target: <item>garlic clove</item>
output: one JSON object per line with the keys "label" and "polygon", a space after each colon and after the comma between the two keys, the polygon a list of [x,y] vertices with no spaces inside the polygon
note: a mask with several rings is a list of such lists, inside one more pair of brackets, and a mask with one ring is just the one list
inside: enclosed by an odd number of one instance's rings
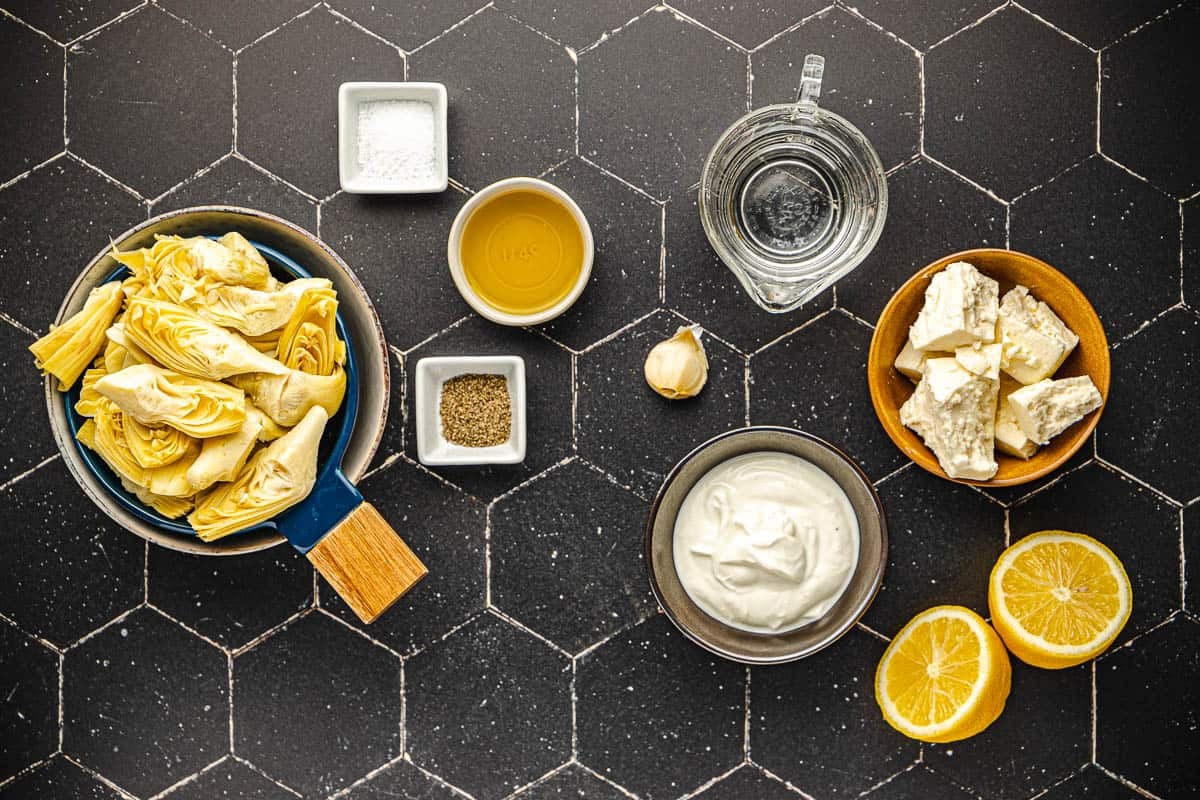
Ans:
{"label": "garlic clove", "polygon": [[663,397],[674,400],[693,397],[702,390],[707,380],[708,364],[706,353],[700,339],[703,330],[694,326],[681,326],[673,336],[655,345],[648,354],[644,366],[644,376],[650,387]]}

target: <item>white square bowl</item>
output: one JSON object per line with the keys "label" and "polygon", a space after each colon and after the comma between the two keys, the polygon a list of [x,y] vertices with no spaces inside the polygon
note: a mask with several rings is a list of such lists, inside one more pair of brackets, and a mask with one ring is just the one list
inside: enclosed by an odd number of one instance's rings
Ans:
{"label": "white square bowl", "polygon": [[[516,464],[524,460],[526,448],[525,379],[523,359],[518,356],[423,357],[416,363],[415,386],[415,408],[418,458],[421,463],[428,465]],[[440,415],[441,388],[444,382],[456,376],[466,374],[496,374],[505,376],[511,404],[512,418],[509,440],[503,444],[490,447],[466,447],[450,443],[444,438]]]}
{"label": "white square bowl", "polygon": [[[444,191],[448,184],[447,125],[447,93],[444,84],[429,82],[350,82],[341,84],[338,94],[339,181],[342,189],[348,193],[367,194],[395,194],[434,193]],[[361,103],[382,100],[403,100],[428,102],[433,107],[435,132],[434,143],[437,164],[434,177],[423,181],[403,181],[364,176],[358,165],[358,110]]]}

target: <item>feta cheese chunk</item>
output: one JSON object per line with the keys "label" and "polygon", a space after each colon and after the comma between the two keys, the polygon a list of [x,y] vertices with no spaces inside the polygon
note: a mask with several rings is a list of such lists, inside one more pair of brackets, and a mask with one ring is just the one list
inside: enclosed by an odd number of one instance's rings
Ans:
{"label": "feta cheese chunk", "polygon": [[998,338],[1003,347],[1002,369],[1023,384],[1030,384],[1051,377],[1078,344],[1078,338],[1047,305],[1031,296],[1026,287],[1018,285],[1006,293],[999,307]]}
{"label": "feta cheese chunk", "polygon": [[1090,378],[1085,376],[1053,380],[1045,379],[1012,392],[1008,398],[1008,404],[1022,432],[1031,440],[1040,444],[1046,443],[1102,404],[1102,397]]}
{"label": "feta cheese chunk", "polygon": [[1039,447],[1037,443],[1029,439],[1021,429],[1009,404],[1008,399],[1010,394],[1022,386],[1007,375],[1001,378],[995,424],[995,444],[998,451],[1026,460],[1036,453]]}
{"label": "feta cheese chunk", "polygon": [[999,287],[996,281],[983,275],[968,262],[955,262],[934,275],[925,293],[925,303],[916,320],[910,328],[910,341],[917,351],[949,351],[959,346],[979,342],[991,342],[995,340],[999,301]]}
{"label": "feta cheese chunk", "polygon": [[931,357],[943,357],[947,354],[942,353],[917,351],[913,346],[911,340],[908,340],[903,348],[896,358],[894,364],[895,368],[915,383],[919,382],[922,376],[925,362]]}
{"label": "feta cheese chunk", "polygon": [[976,343],[972,345],[962,346],[955,349],[954,357],[963,368],[976,375],[995,381],[999,381],[1002,352],[1002,347],[998,344],[988,344]]}
{"label": "feta cheese chunk", "polygon": [[914,393],[899,410],[902,423],[917,432],[937,457],[942,468],[950,478],[985,480],[993,476],[997,470],[994,454],[994,428],[998,383],[976,375],[965,369],[952,357],[927,359],[923,376]]}

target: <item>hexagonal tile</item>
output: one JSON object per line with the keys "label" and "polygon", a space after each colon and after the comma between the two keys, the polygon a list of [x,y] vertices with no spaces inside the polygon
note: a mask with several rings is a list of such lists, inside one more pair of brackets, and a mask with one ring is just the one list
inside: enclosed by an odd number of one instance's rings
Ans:
{"label": "hexagonal tile", "polygon": [[[1182,4],[1169,13],[1103,52],[1100,124],[1100,149],[1172,194],[1186,196],[1200,190],[1200,168],[1191,157],[1192,145],[1200,136],[1200,114],[1187,99],[1197,96],[1200,86],[1189,47],[1200,33],[1200,8],[1192,4]],[[1151,96],[1137,90],[1152,79],[1155,89]]]}
{"label": "hexagonal tile", "polygon": [[897,734],[884,722],[874,698],[872,676],[886,644],[856,628],[828,650],[792,664],[751,670],[751,709],[750,757],[756,762],[812,796],[845,797],[858,794],[917,759],[920,753],[919,743]]}
{"label": "hexagonal tile", "polygon": [[56,459],[0,492],[0,531],[21,531],[21,535],[0,536],[0,563],[4,564],[9,577],[0,586],[0,610],[27,630],[62,647],[137,604],[142,598],[144,543],[109,520],[82,495],[61,459]]}
{"label": "hexagonal tile", "polygon": [[483,800],[497,799],[571,758],[570,664],[567,658],[526,633],[489,614],[485,614],[411,659],[406,664],[408,751],[413,761]]}
{"label": "hexagonal tile", "polygon": [[285,544],[269,550],[242,555],[237,558],[216,558],[182,553],[155,546],[150,548],[148,567],[148,586],[150,603],[205,636],[229,648],[240,647],[312,603],[312,569],[304,558]]}
{"label": "hexagonal tile", "polygon": [[[1096,155],[1013,203],[1011,210],[1011,242],[1014,249],[1032,253],[1063,271],[1079,285],[1098,312],[1111,339],[1122,339],[1161,311],[1180,301],[1179,218],[1176,202]],[[1138,264],[1138,292],[1129,292],[1129,265]]]}
{"label": "hexagonal tile", "polygon": [[906,460],[875,421],[865,377],[866,359],[871,331],[842,314],[835,312],[825,316],[752,357],[750,361],[750,415],[752,424],[790,425],[824,438],[851,455],[873,479],[878,479],[903,465]]}
{"label": "hexagonal tile", "polygon": [[[38,331],[46,330],[61,305],[64,293],[94,254],[105,248],[123,231],[145,218],[145,207],[133,196],[71,158],[64,157],[56,160],[0,191],[0,204],[5,210],[0,216],[0,266],[10,278],[0,296],[0,310]],[[64,197],[71,197],[71,202],[61,202]],[[70,231],[69,236],[55,234]]]}
{"label": "hexagonal tile", "polygon": [[174,188],[151,204],[151,214],[198,205],[227,204],[243,206],[269,212],[289,220],[310,231],[315,231],[317,226],[317,205],[295,190],[238,157],[228,157],[200,176],[192,178]]}
{"label": "hexagonal tile", "polygon": [[1195,503],[1181,512],[1183,532],[1183,562],[1185,573],[1185,585],[1184,606],[1194,615],[1200,614],[1200,504]]}
{"label": "hexagonal tile", "polygon": [[1004,247],[1006,210],[1002,204],[936,164],[921,159],[899,169],[888,177],[888,214],[882,236],[871,254],[860,266],[837,283],[838,304],[873,323],[896,289],[916,271],[943,255],[975,247]]}
{"label": "hexagonal tile", "polygon": [[537,175],[572,152],[574,129],[574,64],[565,49],[493,9],[487,9],[410,56],[410,80],[444,81],[449,95],[449,175],[475,189],[510,175]]}
{"label": "hexagonal tile", "polygon": [[595,42],[609,32],[621,27],[653,5],[649,0],[607,0],[603,3],[595,3],[588,5],[586,13],[578,13],[578,7],[567,3],[548,2],[544,0],[496,0],[495,7],[568,46],[578,49]]}
{"label": "hexagonal tile", "polygon": [[1097,723],[1096,761],[1160,797],[1187,796],[1196,790],[1196,774],[1191,757],[1200,747],[1200,624],[1182,615],[1130,645],[1103,659],[1096,665]]}
{"label": "hexagonal tile", "polygon": [[397,800],[397,798],[412,798],[416,800],[460,800],[463,795],[430,777],[408,761],[399,760],[390,765],[369,780],[350,789],[347,794],[339,796],[347,800]]}
{"label": "hexagonal tile", "polygon": [[[944,745],[933,745],[924,747],[924,760],[932,769],[982,796],[996,800],[1013,800],[1030,797],[1077,771],[1090,757],[1091,723],[1091,669],[1087,664],[1063,670],[1044,670],[1030,667],[1012,658],[1012,689],[1002,715],[987,730],[969,739]],[[1036,739],[1031,738],[1030,731],[1037,731]]]}
{"label": "hexagonal tile", "polygon": [[485,5],[479,0],[418,0],[400,5],[392,3],[380,3],[373,0],[332,0],[331,6],[377,34],[409,51],[413,50],[458,24]]}
{"label": "hexagonal tile", "polygon": [[892,778],[864,795],[872,800],[913,800],[917,798],[937,798],[941,800],[972,800],[976,797],[921,764],[917,765]]}
{"label": "hexagonal tile", "polygon": [[161,5],[165,8],[190,22],[231,49],[238,50],[283,24],[312,6],[310,0],[257,0],[251,3],[215,4],[204,0],[162,0]]}
{"label": "hexagonal tile", "polygon": [[313,613],[298,620],[233,660],[233,750],[273,776],[306,794],[330,794],[401,754],[402,668],[396,657],[323,614]]}
{"label": "hexagonal tile", "polygon": [[[1096,56],[1017,8],[1007,8],[933,48],[926,56],[925,152],[1001,195],[1010,199],[1077,162],[1095,149]],[[1034,81],[1013,80],[1025,72],[1030,64],[1038,64],[1039,78]]]}
{"label": "hexagonal tile", "polygon": [[482,505],[402,459],[358,484],[366,497],[373,503],[429,569],[428,576],[371,626],[364,626],[340,597],[324,582],[321,587],[321,605],[352,625],[364,628],[370,636],[406,653],[433,641],[486,606],[485,515]]}
{"label": "hexagonal tile", "polygon": [[1032,0],[1027,0],[1022,6],[1081,40],[1092,48],[1101,48],[1164,12],[1174,4],[1171,0],[1151,0],[1135,3],[1128,3],[1120,0]]}
{"label": "hexagonal tile", "polygon": [[846,117],[866,135],[878,152],[885,168],[893,167],[917,152],[919,139],[920,71],[916,53],[859,17],[835,8],[808,20],[794,30],[774,40],[752,55],[752,106],[795,102],[805,53],[817,53],[825,55],[825,69],[820,102],[822,107]]}
{"label": "hexagonal tile", "polygon": [[1144,796],[1109,776],[1093,765],[1087,765],[1076,775],[1052,787],[1043,794],[1037,795],[1038,800],[1138,800]]}
{"label": "hexagonal tile", "polygon": [[672,7],[736,42],[747,49],[751,49],[798,22],[806,16],[820,11],[827,4],[822,0],[733,0],[718,4],[701,0],[673,0]]}
{"label": "hexagonal tile", "polygon": [[579,57],[579,152],[660,199],[675,195],[699,180],[703,159],[721,132],[746,111],[746,57],[730,44],[658,7]]}
{"label": "hexagonal tile", "polygon": [[1094,460],[1095,444],[1095,432],[1085,440],[1079,450],[1067,460],[1064,464],[1048,474],[1024,484],[1005,487],[983,487],[982,491],[1006,506],[1010,506],[1021,499],[1077,469]]}
{"label": "hexagonal tile", "polygon": [[664,242],[666,253],[665,280],[665,303],[747,352],[751,351],[793,330],[833,305],[833,291],[823,292],[794,311],[781,314],[768,313],[754,302],[711,247],[700,220],[696,193],[689,192],[666,203]]}
{"label": "hexagonal tile", "polygon": [[645,382],[643,365],[646,354],[658,342],[672,335],[684,321],[673,315],[660,311],[579,358],[577,371],[578,391],[576,414],[579,453],[599,465],[644,497],[652,497],[674,463],[698,444],[716,434],[744,424],[744,361],[740,355],[713,338],[702,338],[709,364],[707,384],[697,397],[679,401],[663,400]]}
{"label": "hexagonal tile", "polygon": [[992,565],[1005,547],[1004,511],[979,493],[913,467],[883,482],[878,488],[886,512],[889,531],[888,561],[883,587],[863,620],[868,626],[891,637],[916,614],[932,606],[947,603],[965,605],[987,617],[987,585]]}
{"label": "hexagonal tile", "polygon": [[158,195],[230,150],[232,143],[232,56],[219,45],[156,7],[147,6],[89,39],[69,47],[67,59],[67,127],[70,150],[148,197]]}
{"label": "hexagonal tile", "polygon": [[[567,351],[541,336],[523,329],[498,326],[474,316],[445,332],[408,354],[408,362],[414,366],[422,357],[449,355],[517,355],[524,359],[526,384],[527,454],[522,464],[460,467],[436,467],[434,471],[486,502],[569,455],[572,449],[572,385],[571,356]],[[415,414],[410,414],[407,423],[406,444],[411,455],[416,453]],[[408,382],[409,398],[414,396],[415,366],[409,371]]]}
{"label": "hexagonal tile", "polygon": [[294,800],[296,795],[283,789],[276,783],[240,762],[227,758],[218,764],[202,771],[196,778],[174,788],[161,796],[165,800],[282,800]]}
{"label": "hexagonal tile", "polygon": [[565,800],[565,798],[585,798],[589,800],[624,800],[630,796],[614,786],[596,777],[585,769],[576,764],[571,764],[556,773],[548,779],[541,781],[514,795],[514,800]]}
{"label": "hexagonal tile", "polygon": [[549,171],[544,177],[570,194],[588,218],[595,243],[594,263],[588,285],[575,305],[562,316],[543,327],[549,335],[577,350],[584,348],[653,309],[658,301],[662,236],[661,209],[656,203],[584,161],[573,159]]}
{"label": "hexagonal tile", "polygon": [[0,323],[0,372],[7,376],[0,390],[0,399],[7,412],[0,420],[0,441],[5,442],[5,452],[0,455],[0,485],[31,469],[55,452],[45,410],[44,382],[32,366],[32,357],[26,348],[35,341],[26,333],[9,324]]}
{"label": "hexagonal tile", "polygon": [[142,608],[66,652],[63,668],[63,752],[92,768],[126,790],[142,795],[154,794],[216,759],[228,746],[229,707],[227,661],[222,653],[154,611]]}
{"label": "hexagonal tile", "polygon": [[0,118],[0,140],[6,143],[0,154],[0,184],[41,162],[64,148],[62,127],[63,53],[61,48],[11,19],[0,16],[0,51],[8,55],[7,71],[6,104],[9,112]]}
{"label": "hexagonal tile", "polygon": [[666,617],[660,614],[617,636],[578,659],[576,680],[578,757],[585,764],[649,800],[682,795],[736,765],[743,757],[744,693],[745,672],[741,666],[709,655],[683,638]]}
{"label": "hexagonal tile", "polygon": [[1098,453],[1102,458],[1131,472],[1172,497],[1185,502],[1200,495],[1200,473],[1194,467],[1194,455],[1200,447],[1200,427],[1193,398],[1200,392],[1200,319],[1186,310],[1178,309],[1167,313],[1113,351],[1113,381],[1098,439]]}
{"label": "hexagonal tile", "polygon": [[39,0],[8,0],[3,6],[26,22],[62,42],[70,41],[127,12],[141,4],[144,0],[62,0],[52,3],[46,3]]}
{"label": "hexagonal tile", "polygon": [[0,788],[0,800],[122,800],[128,796],[120,794],[62,756],[57,756],[45,764]]}
{"label": "hexagonal tile", "polygon": [[453,219],[466,198],[455,189],[436,195],[382,197],[340,194],[322,205],[320,231],[322,238],[341,254],[361,278],[382,320],[389,343],[405,351],[472,312],[454,286],[446,264],[446,242]]}
{"label": "hexagonal tile", "polygon": [[943,0],[922,3],[919,13],[912,13],[912,8],[889,0],[854,0],[851,6],[857,11],[918,49],[923,50],[978,19],[1000,4],[995,0]]}
{"label": "hexagonal tile", "polygon": [[1181,212],[1183,231],[1182,258],[1183,278],[1182,282],[1183,300],[1195,307],[1200,301],[1200,297],[1197,293],[1197,285],[1200,280],[1200,231],[1200,199],[1195,198],[1181,205]]}
{"label": "hexagonal tile", "polygon": [[1153,626],[1180,607],[1180,535],[1178,510],[1153,493],[1095,464],[1090,464],[1013,508],[1009,519],[1013,543],[1035,531],[1053,529],[1083,532],[1102,541],[1121,559],[1132,582],[1134,601],[1130,619],[1116,641],[1118,645]]}
{"label": "hexagonal tile", "polygon": [[491,599],[496,607],[572,653],[651,614],[656,606],[647,584],[641,553],[641,542],[647,507],[642,501],[577,460],[555,470],[499,501],[491,511]]}
{"label": "hexagonal tile", "polygon": [[58,656],[46,647],[5,622],[0,621],[0,694],[6,698],[0,710],[0,739],[6,743],[0,751],[0,780],[5,779],[55,751],[58,743]]}
{"label": "hexagonal tile", "polygon": [[783,783],[767,775],[760,769],[749,766],[742,766],[706,789],[693,796],[699,800],[743,800],[748,797],[757,800],[795,800],[799,795],[791,790]]}
{"label": "hexagonal tile", "polygon": [[389,405],[383,431],[374,456],[367,469],[372,470],[379,468],[386,462],[403,452],[405,443],[405,425],[408,412],[407,402],[406,371],[403,355],[393,349],[389,349]]}
{"label": "hexagonal tile", "polygon": [[237,148],[240,152],[277,175],[319,198],[338,190],[337,123],[337,93],[340,83],[351,81],[402,81],[405,75],[405,62],[400,52],[321,7],[295,20],[238,54]]}

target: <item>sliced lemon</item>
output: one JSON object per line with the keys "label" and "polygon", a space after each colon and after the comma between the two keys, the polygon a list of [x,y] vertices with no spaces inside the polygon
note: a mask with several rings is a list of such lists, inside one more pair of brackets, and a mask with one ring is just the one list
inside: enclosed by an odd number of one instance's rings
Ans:
{"label": "sliced lemon", "polygon": [[1067,668],[1096,657],[1112,643],[1130,616],[1132,601],[1131,584],[1120,560],[1103,543],[1083,534],[1054,530],[1035,533],[1015,543],[1002,553],[989,578],[989,606],[995,628],[1013,655],[1032,666],[1054,669]]}
{"label": "sliced lemon", "polygon": [[894,637],[879,663],[875,685],[876,699],[888,724],[906,736],[928,742],[952,742],[972,736],[988,727],[1003,710],[1011,685],[1011,667],[1003,644],[997,635],[979,615],[965,607],[946,605],[931,608],[917,615]]}

